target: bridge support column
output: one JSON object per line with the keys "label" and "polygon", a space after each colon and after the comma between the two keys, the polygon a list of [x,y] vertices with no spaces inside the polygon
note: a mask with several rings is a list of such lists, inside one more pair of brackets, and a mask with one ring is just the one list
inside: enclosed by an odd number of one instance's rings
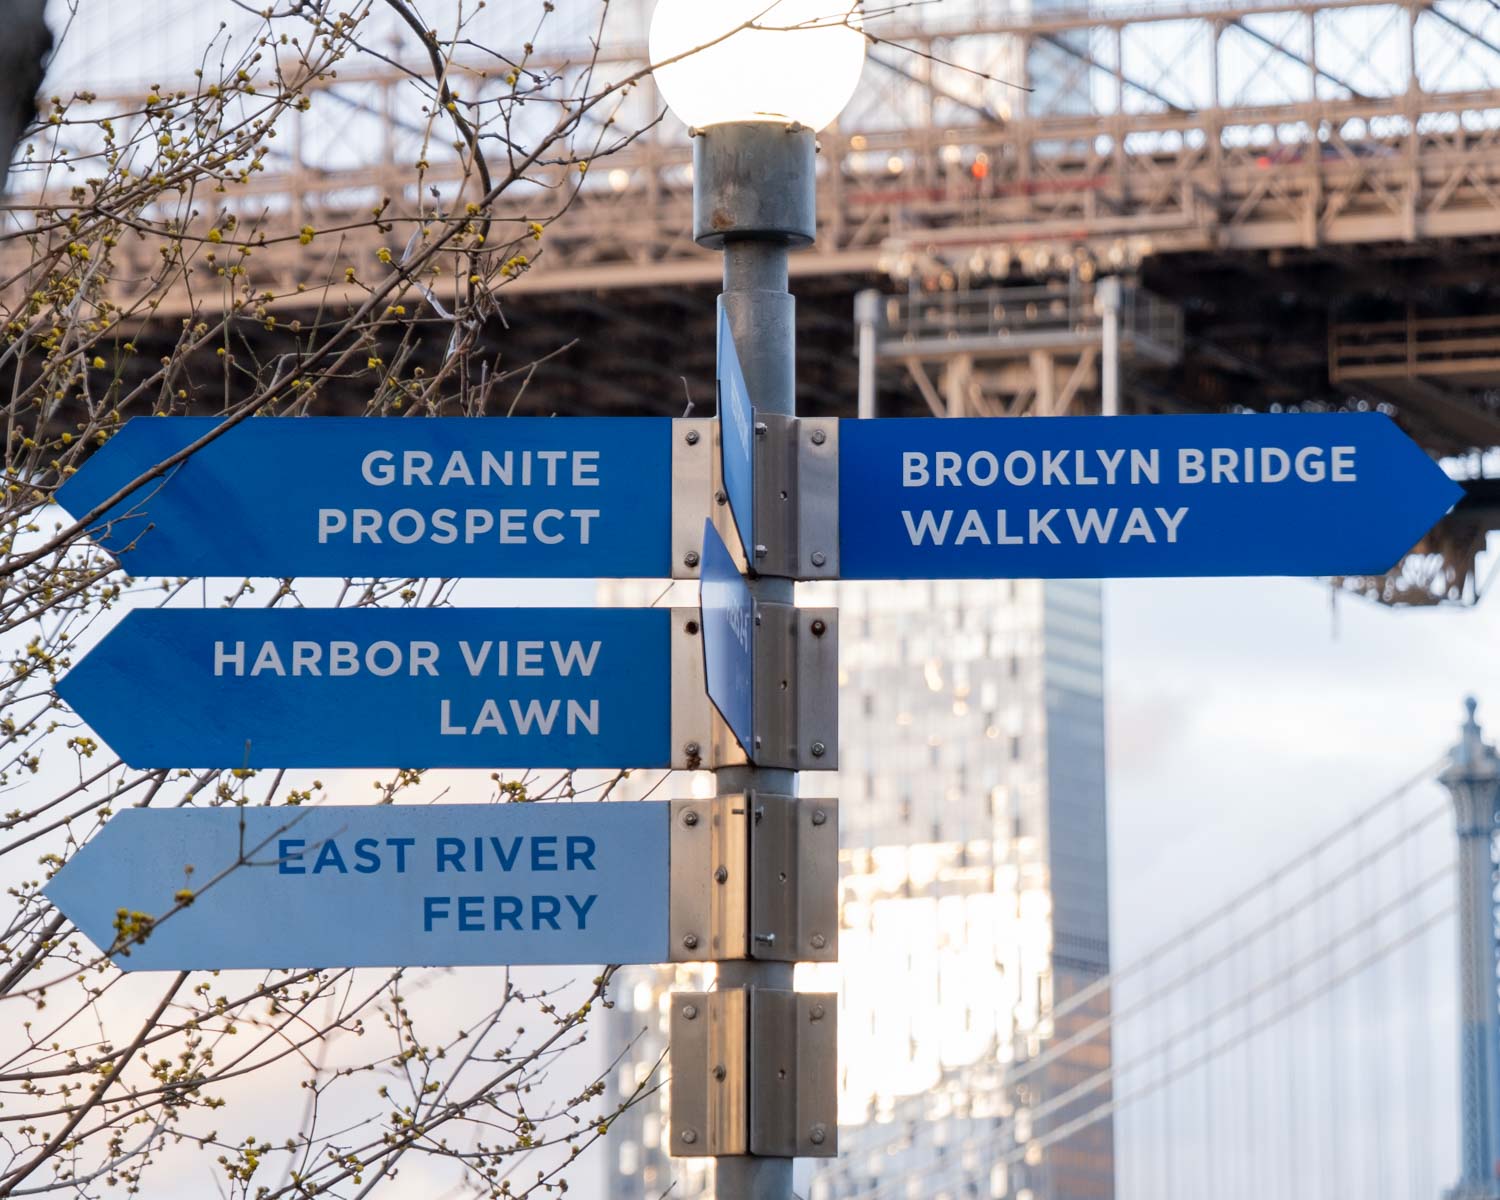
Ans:
{"label": "bridge support column", "polygon": [[1460,1068],[1462,1143],[1460,1181],[1445,1194],[1448,1200],[1500,1200],[1500,944],[1496,937],[1494,835],[1500,810],[1500,755],[1484,741],[1475,717],[1476,701],[1467,700],[1468,715],[1460,739],[1439,779],[1452,795],[1459,846],[1459,954],[1461,1023]]}

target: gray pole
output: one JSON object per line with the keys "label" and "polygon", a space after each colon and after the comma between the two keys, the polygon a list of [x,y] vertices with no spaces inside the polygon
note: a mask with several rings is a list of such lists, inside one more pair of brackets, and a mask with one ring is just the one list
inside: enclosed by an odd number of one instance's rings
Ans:
{"label": "gray pole", "polygon": [[1495,922],[1495,873],[1493,841],[1500,804],[1500,756],[1484,741],[1475,717],[1476,702],[1470,697],[1462,736],[1440,778],[1452,796],[1459,844],[1459,948],[1461,1027],[1460,1065],[1462,1146],[1461,1179],[1447,1194],[1450,1200],[1500,1200],[1497,1168],[1500,1164],[1500,995],[1496,969],[1500,969]]}
{"label": "gray pole", "polygon": [[876,346],[882,294],[874,289],[866,289],[856,293],[854,307],[857,334],[858,369],[857,416],[861,419],[873,418],[876,414]]}
{"label": "gray pole", "polygon": [[[815,236],[815,139],[811,130],[782,123],[723,124],[698,133],[694,141],[694,236],[700,245],[724,250],[724,289],[722,297],[753,406],[763,414],[795,415],[795,302],[788,290],[789,249],[810,244]],[[717,1200],[791,1200],[792,1158],[736,1156],[716,1160]],[[716,771],[718,795],[758,792],[796,796],[797,772],[740,766]],[[719,963],[716,986],[791,990],[794,964],[746,960]],[[758,577],[749,582],[757,602],[792,604],[795,583],[789,579]]]}
{"label": "gray pole", "polygon": [[1105,416],[1118,416],[1120,411],[1120,316],[1122,297],[1121,283],[1118,277],[1111,276],[1100,279],[1096,287],[1096,296],[1102,315],[1101,375],[1101,413]]}

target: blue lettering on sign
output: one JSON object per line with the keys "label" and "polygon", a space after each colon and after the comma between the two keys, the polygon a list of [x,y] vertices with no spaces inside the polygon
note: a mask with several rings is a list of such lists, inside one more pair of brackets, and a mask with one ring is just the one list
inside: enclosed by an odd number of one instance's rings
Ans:
{"label": "blue lettering on sign", "polygon": [[[670,764],[670,613],[666,610],[584,609],[361,609],[337,610],[138,610],[131,613],[58,684],[58,691],[123,759],[140,766],[333,767],[646,767]],[[302,863],[313,871],[348,868],[348,856]],[[128,702],[142,692],[154,696],[150,707]]]}
{"label": "blue lettering on sign", "polygon": [[[113,946],[115,914],[122,907],[160,917],[143,943],[117,949],[116,960],[126,970],[620,962],[652,963],[667,960],[669,805],[661,802],[127,810],[113,818],[46,886],[48,897],[103,950]],[[238,937],[246,913],[254,913],[266,936]],[[189,906],[179,906],[177,892],[204,883]]]}
{"label": "blue lettering on sign", "polygon": [[700,597],[707,694],[753,763],[755,757],[754,722],[754,600],[747,585],[713,524],[706,520],[700,574]]}
{"label": "blue lettering on sign", "polygon": [[[663,418],[429,418],[418,420],[339,418],[267,418],[244,421],[197,451],[163,477],[144,485],[91,526],[91,534],[136,574],[308,576],[647,577],[671,575],[671,420]],[[216,418],[132,419],[58,490],[57,500],[79,520],[143,473],[198,441],[221,424]]]}
{"label": "blue lettering on sign", "polygon": [[840,433],[841,575],[846,578],[1076,578],[1160,576],[1379,574],[1390,568],[1461,496],[1461,489],[1386,417],[1379,414],[1259,414],[1070,418],[1031,421],[887,419],[843,422]]}
{"label": "blue lettering on sign", "polygon": [[753,565],[755,561],[754,500],[754,408],[741,367],[728,317],[720,297],[718,312],[717,351],[718,411],[720,426],[721,465],[725,490],[745,561]]}

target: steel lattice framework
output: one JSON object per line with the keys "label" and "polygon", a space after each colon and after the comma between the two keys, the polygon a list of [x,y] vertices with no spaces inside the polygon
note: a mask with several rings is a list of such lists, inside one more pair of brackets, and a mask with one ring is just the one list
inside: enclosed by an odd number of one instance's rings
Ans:
{"label": "steel lattice framework", "polygon": [[[1049,8],[1023,17],[996,4],[951,2],[871,19],[872,48],[863,86],[837,126],[821,136],[819,245],[795,257],[803,352],[799,404],[824,413],[853,406],[850,305],[860,287],[908,294],[901,311],[921,317],[923,297],[1020,284],[1059,288],[1072,298],[1101,274],[1121,274],[1183,312],[1182,355],[1128,364],[1125,405],[1136,410],[1388,406],[1435,454],[1465,455],[1500,445],[1500,142],[1500,6],[1492,0],[1335,0]],[[681,407],[682,376],[708,395],[711,304],[719,263],[692,243],[689,144],[646,81],[613,114],[616,129],[644,130],[579,177],[546,167],[508,195],[502,217],[555,217],[538,261],[500,296],[516,295],[496,340],[514,360],[555,350],[559,326],[582,334],[587,361],[549,360],[540,376],[552,411],[667,411]],[[306,307],[356,300],[343,265],[375,262],[381,244],[419,228],[424,205],[460,203],[461,166],[425,144],[409,98],[410,72],[390,64],[329,79],[276,143],[277,155],[226,203],[246,216],[352,229],[344,238],[269,245],[248,265],[257,287],[280,294],[305,284]],[[1473,597],[1472,556],[1490,521],[1479,502],[1444,532],[1412,578],[1358,584],[1388,600]],[[643,46],[604,44],[601,51],[536,61],[536,74],[567,87],[587,68],[602,82],[645,67]],[[884,372],[887,411],[927,411],[931,391],[897,359]],[[1036,367],[998,345],[965,368],[980,382]],[[119,300],[150,274],[149,247],[120,246]],[[190,290],[215,287],[208,265],[201,280],[189,276],[156,310],[165,323],[187,311]],[[1058,378],[1074,407],[1097,404],[1091,378],[1076,362]],[[457,85],[481,99],[502,80],[471,65]],[[370,208],[384,203],[394,234],[369,227]],[[419,192],[411,165],[420,154],[431,160]],[[603,124],[579,134],[609,140]],[[9,277],[25,264],[0,261]]]}

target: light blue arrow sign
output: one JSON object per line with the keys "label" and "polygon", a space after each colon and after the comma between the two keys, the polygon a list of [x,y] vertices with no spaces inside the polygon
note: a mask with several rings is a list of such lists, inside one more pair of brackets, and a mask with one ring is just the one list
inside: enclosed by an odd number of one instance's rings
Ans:
{"label": "light blue arrow sign", "polygon": [[[243,422],[133,493],[91,528],[92,535],[135,574],[185,575],[488,577],[667,577],[671,572],[671,420],[662,418],[261,418]],[[136,418],[93,455],[58,492],[57,501],[79,520],[147,471],[218,426],[215,418]]]}
{"label": "light blue arrow sign", "polygon": [[125,970],[532,964],[653,963],[668,960],[669,803],[602,803],[122,810],[45,886],[47,897]]}
{"label": "light blue arrow sign", "polygon": [[754,519],[754,459],[755,455],[754,410],[739,360],[728,318],[721,296],[718,311],[717,355],[718,411],[723,482],[745,561],[753,566],[756,561]]}
{"label": "light blue arrow sign", "polygon": [[705,521],[700,584],[700,596],[706,683],[708,696],[749,757],[754,761],[754,661],[755,605],[747,583],[739,572],[730,553],[711,521]]}
{"label": "light blue arrow sign", "polygon": [[129,614],[57,686],[58,693],[131,767],[187,767],[649,767],[670,765],[669,609],[374,609],[318,610],[138,610]]}
{"label": "light blue arrow sign", "polygon": [[1380,574],[1392,567],[1460,497],[1463,491],[1383,414],[1258,414],[1039,419],[886,419],[843,422],[840,429],[841,576],[866,579],[1051,578]]}

